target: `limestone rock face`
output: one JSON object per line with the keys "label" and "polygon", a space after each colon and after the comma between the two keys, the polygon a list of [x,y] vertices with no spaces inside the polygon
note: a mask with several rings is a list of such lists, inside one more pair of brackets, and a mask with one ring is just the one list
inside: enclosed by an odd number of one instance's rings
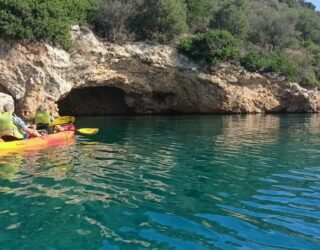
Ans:
{"label": "limestone rock face", "polygon": [[254,113],[277,112],[320,112],[320,92],[316,90],[307,90],[296,84],[286,82],[283,77],[268,76],[249,72],[241,68],[228,65],[222,65],[213,73],[202,71],[200,67],[170,47],[161,45],[153,46],[142,43],[130,43],[122,45],[104,43],[96,38],[90,30],[74,26],[71,31],[74,42],[74,48],[69,52],[46,44],[32,43],[24,44],[5,41],[0,41],[0,91],[12,95],[17,105],[19,114],[28,119],[33,116],[38,105],[44,102],[49,104],[53,112],[57,111],[58,104],[63,113],[76,114],[142,114],[176,112],[183,113]]}

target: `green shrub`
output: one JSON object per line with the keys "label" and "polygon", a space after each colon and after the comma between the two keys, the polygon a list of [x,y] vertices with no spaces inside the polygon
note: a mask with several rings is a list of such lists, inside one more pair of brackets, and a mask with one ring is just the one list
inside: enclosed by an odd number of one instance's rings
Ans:
{"label": "green shrub", "polygon": [[317,77],[318,82],[320,82],[320,51],[316,52],[314,52],[313,56],[314,60],[314,64],[316,79]]}
{"label": "green shrub", "polygon": [[88,16],[94,5],[95,0],[16,0],[0,0],[0,35],[3,37],[7,37],[15,39],[22,39],[42,41],[50,41],[56,44],[59,44],[66,48],[70,47],[71,41],[69,31],[71,25],[83,22],[87,20]]}
{"label": "green shrub", "polygon": [[193,51],[192,52],[193,48],[193,38],[189,37],[185,37],[180,40],[180,50],[183,52],[188,55],[191,55]]}
{"label": "green shrub", "polygon": [[309,68],[304,71],[302,77],[301,75],[301,79],[300,83],[305,87],[314,87],[318,85],[319,85],[320,80],[317,78],[316,73],[312,68]]}
{"label": "green shrub", "polygon": [[298,71],[297,67],[293,61],[288,58],[285,54],[277,52],[272,52],[267,55],[266,60],[267,61],[265,70],[263,71],[277,73],[286,76],[287,80],[293,81],[298,80]]}
{"label": "green shrub", "polygon": [[188,37],[181,40],[179,48],[181,52],[185,54],[191,58],[200,62],[214,67],[222,61],[229,61],[238,62],[240,55],[240,51],[238,45],[238,41],[230,32],[223,30],[214,30],[207,33],[201,33],[193,37]]}
{"label": "green shrub", "polygon": [[276,73],[285,76],[288,80],[293,81],[297,81],[301,80],[299,73],[298,66],[286,55],[282,53],[278,52],[271,52],[265,56],[260,54],[256,52],[252,52],[244,56],[241,60],[241,65],[247,69],[251,71],[256,71],[263,72]]}
{"label": "green shrub", "polygon": [[299,75],[301,79],[301,84],[307,87],[313,87],[320,84],[320,48],[318,45],[314,44],[310,44],[309,50],[306,50],[299,54],[299,58],[295,58],[294,62],[295,61],[297,61],[299,66]]}
{"label": "green shrub", "polygon": [[256,52],[251,52],[241,59],[241,65],[245,67],[247,69],[251,71],[264,71],[266,67],[267,61],[266,63],[266,58],[260,54]]}

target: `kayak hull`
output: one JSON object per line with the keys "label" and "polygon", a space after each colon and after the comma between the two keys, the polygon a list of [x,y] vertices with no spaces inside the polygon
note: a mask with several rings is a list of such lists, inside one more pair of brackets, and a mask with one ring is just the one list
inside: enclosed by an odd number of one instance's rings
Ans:
{"label": "kayak hull", "polygon": [[14,141],[10,142],[1,142],[0,145],[0,154],[3,152],[14,151],[18,151],[37,150],[42,149],[53,146],[69,144],[73,142],[74,142],[75,135],[75,131],[64,131],[66,132],[61,132],[54,134],[44,136],[25,140]]}

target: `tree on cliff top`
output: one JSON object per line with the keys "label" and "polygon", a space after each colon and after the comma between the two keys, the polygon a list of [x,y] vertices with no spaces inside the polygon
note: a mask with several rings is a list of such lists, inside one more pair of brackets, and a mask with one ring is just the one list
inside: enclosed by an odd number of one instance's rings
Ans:
{"label": "tree on cliff top", "polygon": [[138,14],[140,4],[141,4],[139,0],[130,0],[132,1],[124,0],[101,0],[99,4],[99,9],[91,19],[91,23],[94,30],[99,36],[104,38],[109,41],[116,42],[124,41],[134,39],[133,25],[134,21]]}
{"label": "tree on cliff top", "polygon": [[262,9],[257,6],[256,9],[253,9],[253,13],[251,13],[251,24],[250,35],[249,40],[255,44],[263,47],[266,51],[288,48],[290,48],[290,44],[294,42],[297,38],[297,33],[295,29],[296,21],[296,16],[284,11],[282,13],[276,9],[272,8],[262,8]]}
{"label": "tree on cliff top", "polygon": [[236,4],[231,2],[224,5],[220,9],[215,15],[211,22],[211,27],[217,29],[222,29],[227,30],[237,37],[242,38],[246,38],[247,34],[249,30],[249,20],[248,16],[249,12],[248,9],[247,2],[242,0],[238,0]]}
{"label": "tree on cliff top", "polygon": [[189,31],[192,33],[199,32],[203,32],[207,31],[210,23],[212,19],[213,14],[217,11],[218,7],[218,1],[206,0],[186,0],[187,12],[187,22],[189,27]]}
{"label": "tree on cliff top", "polygon": [[140,12],[136,18],[134,25],[134,30],[137,35],[138,39],[144,39],[155,40],[159,42],[166,43],[174,39],[174,38],[187,31],[187,22],[186,7],[183,0],[145,0],[140,8]]}

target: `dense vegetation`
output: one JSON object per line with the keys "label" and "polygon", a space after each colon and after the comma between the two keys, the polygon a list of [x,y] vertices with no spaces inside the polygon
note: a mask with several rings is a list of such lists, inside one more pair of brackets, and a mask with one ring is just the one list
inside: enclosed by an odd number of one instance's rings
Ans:
{"label": "dense vegetation", "polygon": [[8,37],[16,39],[23,39],[45,41],[50,41],[56,44],[59,44],[66,48],[71,47],[71,41],[69,33],[70,25],[88,21],[90,12],[91,14],[92,12],[95,1],[93,0],[0,0],[0,33],[2,37]]}
{"label": "dense vegetation", "polygon": [[93,28],[97,34],[107,40],[112,42],[135,41],[139,40],[151,42],[170,43],[178,47],[181,51],[209,68],[213,68],[222,61],[230,61],[235,64],[240,64],[249,70],[263,72],[274,72],[285,76],[289,79],[310,86],[318,85],[320,80],[320,15],[315,10],[315,6],[303,0],[0,0],[0,34],[4,37],[52,42],[67,48],[71,46],[69,31],[70,24],[85,23]]}

